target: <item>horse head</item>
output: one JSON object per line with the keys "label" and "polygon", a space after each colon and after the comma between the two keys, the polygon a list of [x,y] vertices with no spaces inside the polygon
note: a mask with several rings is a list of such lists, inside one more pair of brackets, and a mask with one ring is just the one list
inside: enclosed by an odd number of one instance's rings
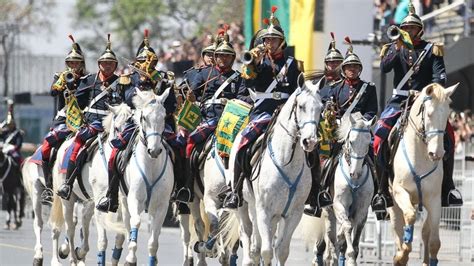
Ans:
{"label": "horse head", "polygon": [[125,125],[127,121],[132,115],[133,113],[130,107],[125,103],[121,103],[120,105],[115,106],[107,105],[108,109],[110,110],[110,114],[105,117],[103,121],[104,127],[111,136],[112,137],[114,137],[114,133],[123,131]]}
{"label": "horse head", "polygon": [[450,111],[449,105],[451,102],[450,96],[453,94],[459,83],[445,89],[444,87],[437,83],[432,83],[424,88],[413,104],[409,117],[409,123],[415,130],[417,135],[427,146],[427,155],[430,160],[437,161],[444,157],[444,152],[443,139],[448,118]]}
{"label": "horse head", "polygon": [[[316,147],[317,141],[317,130],[321,111],[323,106],[319,94],[317,92],[317,88],[313,88],[307,85],[306,82],[300,82],[299,86],[295,92],[295,96],[292,109],[295,124],[297,132],[300,138],[300,145],[304,151],[310,152]],[[318,78],[322,77],[322,74],[318,77]]]}
{"label": "horse head", "polygon": [[137,89],[137,94],[133,99],[134,104],[137,109],[134,116],[135,122],[140,126],[140,139],[146,147],[148,154],[153,158],[157,158],[163,149],[162,136],[165,126],[166,109],[163,105],[169,94],[170,90],[168,87],[160,97],[151,91],[141,91]]}
{"label": "horse head", "polygon": [[[364,160],[368,152],[371,140],[371,128],[376,120],[375,116],[369,121],[359,112],[343,117],[341,125],[338,130],[338,136],[339,142],[344,142],[343,151],[343,159],[345,159],[350,168],[349,173],[352,178],[359,178],[362,174]],[[347,121],[348,118],[351,121]]]}

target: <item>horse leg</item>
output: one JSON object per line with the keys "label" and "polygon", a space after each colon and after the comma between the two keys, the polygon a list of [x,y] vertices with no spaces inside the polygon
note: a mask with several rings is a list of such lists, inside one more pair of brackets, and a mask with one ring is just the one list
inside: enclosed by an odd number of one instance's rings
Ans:
{"label": "horse leg", "polygon": [[393,228],[394,231],[396,235],[395,242],[397,246],[397,254],[395,255],[393,259],[394,261],[394,265],[402,265],[402,264],[398,262],[398,259],[399,253],[401,257],[402,250],[403,236],[403,228],[404,224],[403,213],[395,200],[394,202],[394,206],[391,208],[390,213],[390,218]]}
{"label": "horse leg", "polygon": [[261,255],[262,239],[260,234],[259,231],[257,220],[258,220],[255,207],[255,202],[254,202],[250,204],[249,203],[249,207],[250,213],[249,211],[252,228],[252,231],[250,243],[251,243],[250,248],[250,255],[253,260],[254,265],[260,265]]}
{"label": "horse leg", "polygon": [[192,249],[190,249],[190,240],[191,236],[190,229],[190,214],[180,214],[178,215],[180,230],[181,228],[181,236],[183,243],[183,251],[184,257],[183,266],[193,265],[192,264],[193,256]]}
{"label": "horse leg", "polygon": [[261,237],[261,255],[263,259],[263,265],[270,265],[273,258],[273,238],[276,227],[275,217],[272,216],[265,212],[265,208],[263,206],[259,206],[257,210],[257,223],[258,231]]}
{"label": "horse leg", "polygon": [[425,204],[425,208],[427,209],[428,219],[424,222],[429,229],[429,242],[425,242],[425,249],[429,246],[429,266],[433,266],[438,264],[437,254],[438,254],[441,244],[439,236],[439,225],[441,217],[441,207],[440,209],[441,204],[439,195]]}
{"label": "horse leg", "polygon": [[128,249],[128,253],[126,259],[126,265],[136,265],[137,259],[136,253],[137,247],[138,232],[140,227],[141,220],[140,219],[140,215],[144,209],[144,203],[142,200],[141,202],[137,199],[139,198],[137,194],[130,191],[127,200],[130,217],[130,233]]}
{"label": "horse leg", "polygon": [[412,204],[410,198],[410,194],[403,188],[399,186],[394,186],[394,198],[398,205],[401,210],[403,210],[403,216],[405,224],[403,228],[403,241],[401,245],[401,250],[397,254],[395,258],[395,263],[399,263],[403,265],[407,264],[409,258],[409,254],[412,249],[412,244],[414,229],[414,225],[416,218],[416,209]]}
{"label": "horse leg", "polygon": [[[346,259],[346,254],[350,258],[354,256],[354,249],[352,243],[352,234],[353,226],[352,222],[349,217],[349,211],[352,204],[354,204],[351,194],[341,194],[336,196],[333,204],[333,209],[337,219],[337,232],[338,246],[342,247],[344,244],[345,248],[343,253],[340,249],[339,256],[339,264],[343,266]],[[347,190],[346,193],[350,193]]]}
{"label": "horse leg", "polygon": [[101,266],[105,265],[106,257],[106,251],[108,242],[105,228],[101,225],[100,219],[105,219],[104,214],[97,212],[95,218],[97,230],[97,264]]}
{"label": "horse leg", "polygon": [[336,223],[336,219],[333,208],[329,207],[324,210],[327,214],[325,221],[326,227],[326,235],[325,239],[326,245],[326,250],[324,254],[324,261],[329,265],[333,264],[337,264],[337,255],[336,248],[337,238]]}
{"label": "horse leg", "polygon": [[[73,217],[74,203],[76,201],[76,197],[73,194],[69,200],[61,200],[63,205],[63,215],[65,220],[65,224],[66,232],[68,240],[69,248],[70,252],[75,250],[74,238],[75,232],[75,225],[73,221]],[[70,261],[71,265],[76,265],[78,260],[77,256],[75,252],[71,252]]]}
{"label": "horse leg", "polygon": [[89,250],[89,230],[90,222],[94,213],[94,203],[92,200],[88,200],[83,203],[82,215],[80,236],[82,241],[81,246],[81,247],[75,249],[76,255],[81,261],[85,260],[87,253]]}
{"label": "horse leg", "polygon": [[295,211],[292,215],[280,222],[281,230],[279,230],[279,235],[277,236],[279,240],[277,246],[275,247],[276,255],[278,259],[279,265],[285,265],[289,255],[290,249],[290,244],[292,236],[301,218],[301,214],[303,210],[299,211]]}
{"label": "horse leg", "polygon": [[148,265],[151,266],[157,265],[157,252],[159,245],[158,241],[162,226],[164,222],[168,208],[169,201],[162,202],[158,202],[158,198],[156,198],[157,206],[151,209],[149,214],[152,218],[151,222],[152,224],[152,228],[150,236],[148,243],[149,261]]}
{"label": "horse leg", "polygon": [[[190,210],[192,215],[194,219],[194,223],[195,231],[197,235],[198,239],[198,243],[204,243],[204,238],[205,226],[203,221],[202,218],[200,210],[200,201],[197,197],[193,202],[189,203]],[[202,265],[207,265],[206,261],[205,260],[206,256],[206,252],[198,252],[197,257],[197,265],[201,266]],[[193,247],[197,253],[197,246]]]}
{"label": "horse leg", "polygon": [[[58,253],[59,247],[60,228],[54,227],[52,229],[51,236],[53,241],[52,246],[52,254],[51,265],[62,265],[61,261],[59,259],[60,257]],[[68,254],[70,249],[69,245],[69,241],[67,241],[67,242],[63,244],[65,252],[61,253],[62,258],[66,258]]]}
{"label": "horse leg", "polygon": [[429,250],[429,242],[431,230],[430,225],[431,221],[431,215],[429,212],[423,224],[422,231],[423,251],[423,265],[429,265],[429,261],[430,255]]}
{"label": "horse leg", "polygon": [[34,213],[34,217],[33,226],[34,232],[36,239],[35,248],[34,246],[35,251],[33,265],[42,265],[43,263],[43,249],[41,241],[41,235],[43,227],[42,206],[37,196],[42,194],[38,191],[40,190],[35,190],[35,191],[31,197]]}
{"label": "horse leg", "polygon": [[242,244],[243,254],[242,265],[253,265],[253,260],[251,256],[250,246],[251,246],[252,227],[252,223],[250,219],[248,211],[249,211],[248,203],[244,202],[242,207],[238,208],[238,214],[240,225],[240,239]]}

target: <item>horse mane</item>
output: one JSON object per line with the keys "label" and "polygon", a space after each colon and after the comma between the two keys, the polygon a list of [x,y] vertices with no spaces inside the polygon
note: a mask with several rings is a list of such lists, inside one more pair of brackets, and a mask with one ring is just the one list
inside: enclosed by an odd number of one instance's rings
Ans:
{"label": "horse mane", "polygon": [[[344,142],[351,128],[362,128],[366,125],[364,123],[365,119],[360,112],[356,112],[358,113],[354,113],[349,116],[343,116],[340,125],[337,129],[337,138],[338,142]],[[350,118],[351,115],[355,121],[355,125],[352,125]]]}
{"label": "horse mane", "polygon": [[[115,115],[113,112],[109,112],[104,118],[102,123],[103,125],[104,131],[107,133],[109,133],[110,128]],[[119,114],[126,113],[130,113],[131,115],[131,109],[126,103],[122,103],[119,105],[113,107],[118,111],[115,111]]]}

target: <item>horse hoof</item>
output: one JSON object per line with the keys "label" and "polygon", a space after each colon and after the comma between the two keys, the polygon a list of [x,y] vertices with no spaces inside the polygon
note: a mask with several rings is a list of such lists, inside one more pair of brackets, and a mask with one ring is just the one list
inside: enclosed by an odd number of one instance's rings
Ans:
{"label": "horse hoof", "polygon": [[80,248],[78,247],[76,247],[74,251],[75,253],[76,258],[79,260],[83,260],[84,258],[80,256],[79,255]]}
{"label": "horse hoof", "polygon": [[137,266],[137,263],[135,262],[127,262],[129,261],[125,262],[125,264],[123,265],[128,266]]}
{"label": "horse hoof", "polygon": [[193,266],[194,264],[194,259],[192,258],[190,258],[189,262],[189,266]]}
{"label": "horse hoof", "polygon": [[66,259],[68,257],[69,253],[69,246],[66,244],[62,244],[59,249],[58,252],[58,256],[62,259]]}
{"label": "horse hoof", "polygon": [[42,266],[43,264],[43,258],[34,258],[33,262],[33,266]]}
{"label": "horse hoof", "polygon": [[199,242],[196,242],[193,248],[193,249],[196,253],[200,253],[204,250],[202,249],[205,248],[205,243],[203,242],[197,241]]}

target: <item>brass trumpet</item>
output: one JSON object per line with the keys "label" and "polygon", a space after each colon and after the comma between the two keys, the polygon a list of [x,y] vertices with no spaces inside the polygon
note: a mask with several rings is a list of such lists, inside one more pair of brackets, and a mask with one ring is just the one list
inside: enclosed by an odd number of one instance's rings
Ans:
{"label": "brass trumpet", "polygon": [[74,82],[75,80],[75,75],[72,71],[68,70],[67,69],[64,73],[63,71],[64,78],[66,82],[67,83],[69,84]]}
{"label": "brass trumpet", "polygon": [[259,58],[260,57],[264,54],[268,52],[269,50],[268,46],[263,45],[265,44],[261,44],[248,51],[245,51],[242,55],[241,61],[246,65],[250,65],[250,64],[254,63],[255,59]]}
{"label": "brass trumpet", "polygon": [[388,38],[392,41],[395,41],[399,39],[401,35],[400,32],[400,28],[394,24],[387,29],[387,34]]}

